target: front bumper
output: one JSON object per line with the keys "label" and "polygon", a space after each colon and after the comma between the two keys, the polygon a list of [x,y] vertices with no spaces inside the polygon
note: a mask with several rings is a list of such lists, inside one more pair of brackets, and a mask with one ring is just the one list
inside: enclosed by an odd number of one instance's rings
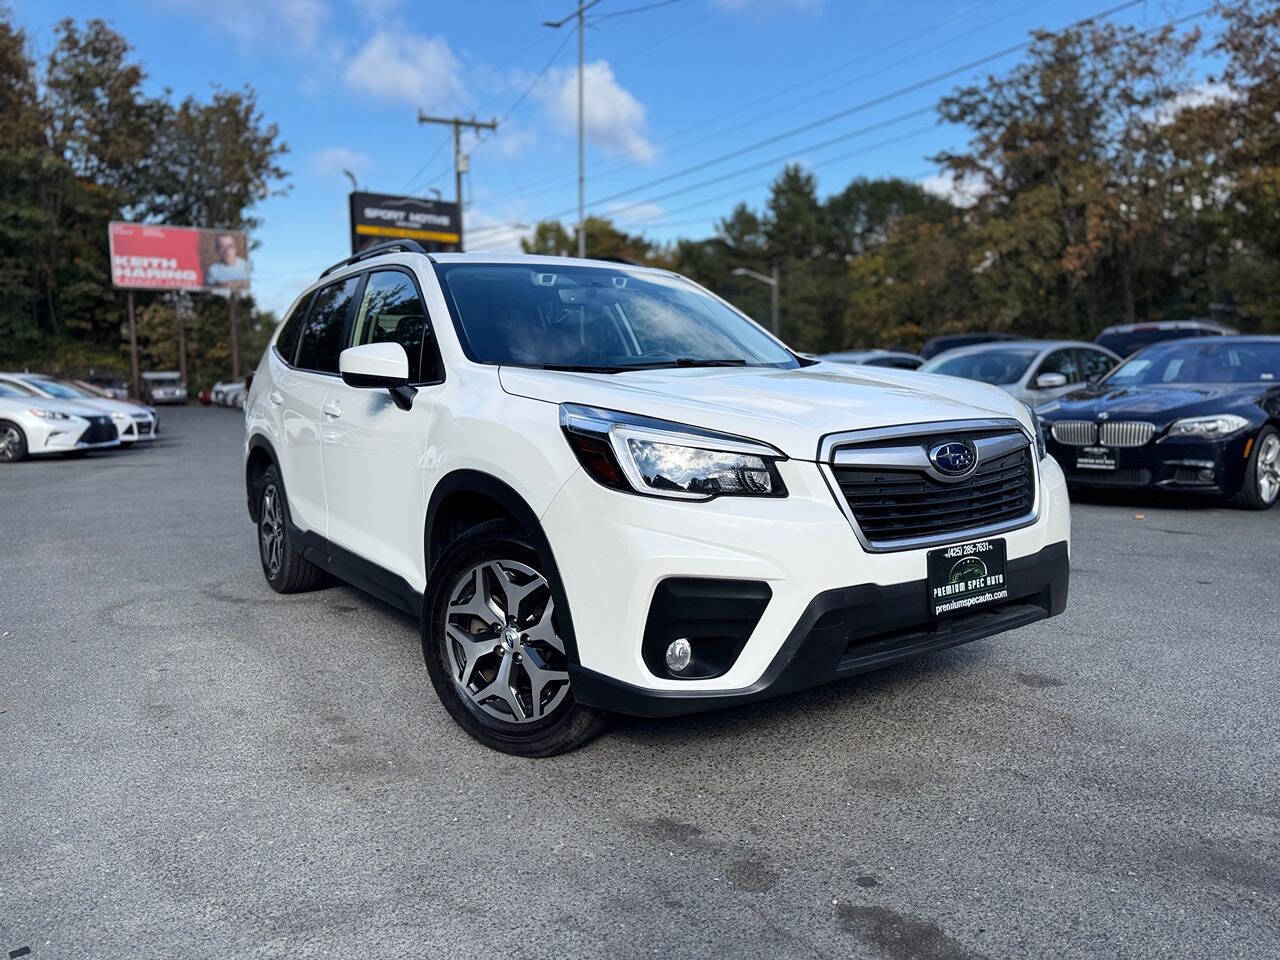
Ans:
{"label": "front bumper", "polygon": [[1249,439],[1257,432],[1252,428],[1220,440],[1208,440],[1193,438],[1158,438],[1141,446],[1108,448],[1117,464],[1113,471],[1078,467],[1078,458],[1085,447],[1062,444],[1049,436],[1046,445],[1049,452],[1060,462],[1069,484],[1074,487],[1139,489],[1154,488],[1215,494],[1230,494],[1239,491],[1243,481]]}
{"label": "front bumper", "polygon": [[[724,498],[693,503],[626,494],[603,488],[579,469],[568,481],[540,519],[556,559],[572,615],[577,658],[573,670],[575,696],[604,708],[628,712],[671,712],[671,705],[643,709],[632,704],[637,694],[680,705],[673,712],[685,712],[765,696],[843,675],[843,652],[853,638],[872,639],[868,625],[875,625],[875,643],[888,642],[873,665],[915,653],[983,636],[1058,612],[1065,601],[1065,578],[1038,615],[1029,610],[1014,611],[1005,619],[950,618],[950,627],[924,615],[928,549],[872,553],[863,548],[815,462],[788,460],[777,465],[789,494],[785,499]],[[712,578],[765,583],[769,600],[732,666],[720,676],[687,680],[657,675],[643,661],[643,634],[658,584],[672,578]],[[1005,542],[1010,572],[1053,546],[1060,551],[1063,578],[1070,535],[1068,498],[1062,473],[1050,458],[1040,462],[1036,522],[999,535]],[[805,642],[801,663],[822,661],[803,683],[788,670],[786,685],[775,686],[780,670],[800,654],[785,647],[820,626],[826,640]],[[835,609],[847,610],[847,626],[833,627]],[[829,658],[831,644],[841,647],[839,655]],[[1011,599],[1039,593],[1041,585]],[[954,544],[976,539],[960,535]]]}
{"label": "front bumper", "polygon": [[82,417],[73,417],[67,420],[43,420],[26,428],[29,453],[33,456],[118,447],[120,443],[118,431],[110,417],[94,417],[94,422]]}
{"label": "front bumper", "polygon": [[1069,560],[1066,542],[1050,544],[1033,556],[1010,560],[1007,570],[1009,597],[1000,603],[952,617],[931,618],[926,580],[883,587],[868,583],[824,592],[811,601],[759,680],[746,688],[714,691],[676,689],[654,690],[628,684],[579,666],[569,666],[576,701],[615,712],[648,717],[673,716],[742,704],[785,694],[1010,630],[1064,612],[1069,586]]}
{"label": "front bumper", "polygon": [[132,417],[126,420],[116,420],[120,441],[127,444],[152,441],[155,439],[155,421],[152,417],[141,418]]}

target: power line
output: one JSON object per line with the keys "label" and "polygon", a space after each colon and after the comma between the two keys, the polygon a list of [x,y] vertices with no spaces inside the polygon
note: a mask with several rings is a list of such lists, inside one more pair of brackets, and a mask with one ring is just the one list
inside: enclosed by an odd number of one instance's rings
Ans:
{"label": "power line", "polygon": [[[1035,40],[1029,40],[991,54],[889,93],[855,105],[827,116],[668,175],[591,202],[588,206],[594,207],[674,180],[787,138],[901,96],[1029,47]],[[1145,0],[1127,0],[1129,1],[1071,23],[1065,29],[1079,26],[1135,6]],[[1168,22],[1155,29],[1161,29],[1195,19],[1212,11],[1211,7]],[[573,211],[567,210],[535,218],[540,221],[557,219]],[[494,229],[503,225],[493,224],[486,229]]]}
{"label": "power line", "polygon": [[[655,145],[668,144],[690,132],[705,131],[708,121],[717,121],[756,109],[758,105],[799,89],[858,63],[865,63],[949,24],[954,20],[934,25],[881,47],[867,55],[826,70],[775,92],[748,101],[728,112],[720,111],[714,116],[654,140]],[[896,61],[891,67],[907,63],[966,36],[992,27],[1047,1],[1036,0],[1036,2],[1020,8],[1015,12],[949,38],[941,43]],[[635,161],[628,161],[595,171],[596,178],[605,178],[641,165]],[[567,182],[572,176],[557,174],[529,185],[530,189]],[[816,95],[820,97],[880,72],[873,71],[847,80]],[[718,132],[681,146],[672,152],[677,152],[722,135]],[[490,201],[498,201],[521,195],[518,191],[493,196]],[[754,119],[776,115],[790,108],[762,115],[757,114]],[[710,16],[710,12],[685,26],[690,26]],[[656,41],[651,47],[667,40],[669,36]]]}
{"label": "power line", "polygon": [[602,14],[593,15],[590,19],[590,23],[597,23],[617,17],[642,12],[653,9],[670,5],[679,1],[677,0],[657,0],[647,4],[618,11]]}

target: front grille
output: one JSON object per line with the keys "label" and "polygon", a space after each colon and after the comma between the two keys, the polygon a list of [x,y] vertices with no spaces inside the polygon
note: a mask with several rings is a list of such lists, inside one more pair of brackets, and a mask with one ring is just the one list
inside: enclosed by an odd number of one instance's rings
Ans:
{"label": "front grille", "polygon": [[1051,434],[1056,441],[1065,445],[1091,445],[1097,443],[1097,425],[1091,421],[1059,421],[1053,423],[1051,427]]}
{"label": "front grille", "polygon": [[139,422],[137,425],[138,433],[141,435],[150,435],[152,432],[152,424],[149,422]]}
{"label": "front grille", "polygon": [[943,483],[915,470],[836,466],[832,469],[841,491],[863,535],[871,542],[888,544],[920,538],[944,537],[950,534],[1017,520],[1030,514],[1034,503],[1034,475],[1029,445],[984,462],[968,477],[956,483]]}
{"label": "front grille", "polygon": [[110,417],[106,416],[99,416],[86,418],[90,425],[80,437],[78,442],[88,444],[103,443],[117,439],[118,435],[116,428]]}
{"label": "front grille", "polygon": [[1150,441],[1155,432],[1155,425],[1149,422],[1133,421],[1113,421],[1099,424],[1099,438],[1103,445],[1113,447],[1139,447]]}

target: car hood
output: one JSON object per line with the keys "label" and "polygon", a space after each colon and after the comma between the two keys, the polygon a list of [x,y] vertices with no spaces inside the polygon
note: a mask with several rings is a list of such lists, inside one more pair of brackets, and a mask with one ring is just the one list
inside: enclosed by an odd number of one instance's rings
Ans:
{"label": "car hood", "polygon": [[768,443],[794,459],[815,459],[823,436],[833,433],[889,425],[1013,416],[1030,429],[1025,407],[998,388],[961,379],[878,368],[823,363],[789,370],[764,367],[740,368],[670,368],[603,374],[550,371],[502,366],[499,377],[504,390],[514,395],[555,403],[568,402],[633,413],[720,431]]}
{"label": "car hood", "polygon": [[1116,387],[1100,384],[1075,391],[1039,408],[1047,420],[1096,419],[1103,414],[1107,418],[1150,421],[1161,427],[1183,417],[1229,412],[1238,407],[1256,405],[1260,392],[1257,384],[1170,384]]}

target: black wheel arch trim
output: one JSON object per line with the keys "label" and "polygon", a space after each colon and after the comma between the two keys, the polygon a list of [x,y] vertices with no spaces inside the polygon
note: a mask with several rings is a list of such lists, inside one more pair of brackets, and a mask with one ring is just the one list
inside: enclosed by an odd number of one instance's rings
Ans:
{"label": "black wheel arch trim", "polygon": [[[252,521],[256,523],[258,519],[257,510],[256,486],[250,471],[250,464],[256,451],[262,450],[280,473],[280,461],[273,446],[268,438],[261,434],[254,434],[249,441],[244,463],[247,503],[249,515]],[[280,480],[283,487],[283,476]]]}
{"label": "black wheel arch trim", "polygon": [[560,614],[559,625],[567,659],[572,665],[580,662],[570,606],[555,559],[554,552],[537,515],[521,495],[505,482],[490,474],[470,469],[459,469],[448,474],[437,483],[431,494],[426,514],[423,545],[427,568],[427,594],[433,587],[431,578],[433,562],[431,548],[441,506],[450,495],[461,492],[482,494],[499,504],[517,521],[531,541],[551,585],[553,598]]}

